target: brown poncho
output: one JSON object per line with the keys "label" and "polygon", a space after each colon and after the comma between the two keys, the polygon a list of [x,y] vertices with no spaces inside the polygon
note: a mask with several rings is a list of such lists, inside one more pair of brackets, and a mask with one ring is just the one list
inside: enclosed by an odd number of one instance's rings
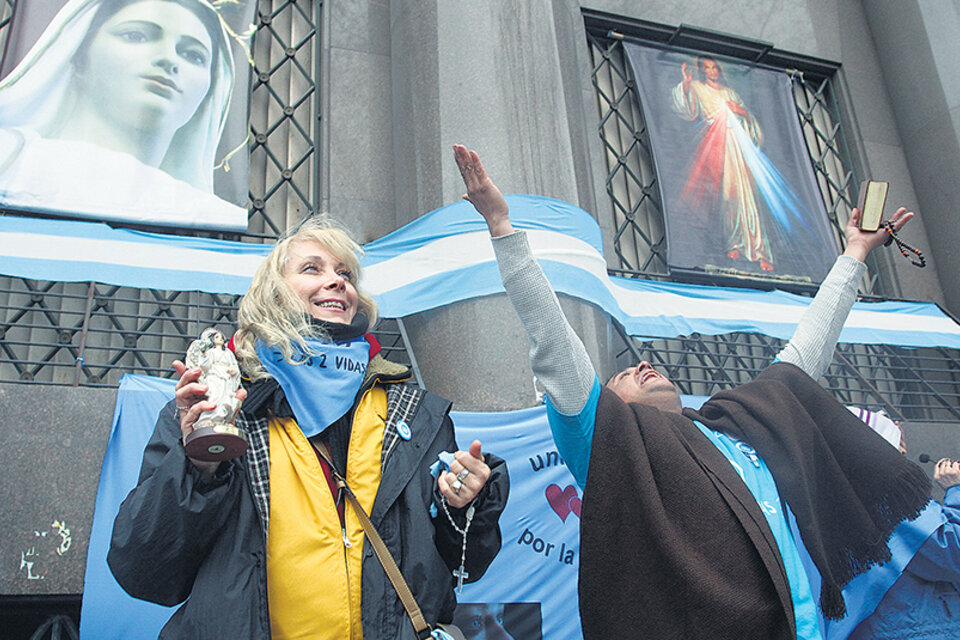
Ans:
{"label": "brown poncho", "polygon": [[795,513],[803,541],[824,579],[820,602],[826,616],[843,616],[842,586],[873,563],[890,558],[886,542],[897,522],[918,516],[930,495],[927,476],[863,424],[797,367],[783,363],[771,366],[750,384],[716,394],[699,412],[679,416],[641,405],[628,405],[606,389],[601,395],[582,510],[580,578],[580,609],[585,638],[772,639],[795,637],[795,623],[787,579],[775,540],[756,501],[728,461],[699,430],[691,419],[749,442],[767,462],[782,497]]}

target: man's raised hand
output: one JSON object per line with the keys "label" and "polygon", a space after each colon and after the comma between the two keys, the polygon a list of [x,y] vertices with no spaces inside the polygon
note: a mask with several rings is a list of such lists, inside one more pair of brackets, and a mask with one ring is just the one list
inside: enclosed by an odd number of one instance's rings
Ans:
{"label": "man's raised hand", "polygon": [[[872,250],[884,244],[890,236],[883,227],[874,232],[864,231],[859,228],[860,210],[855,208],[852,212],[844,231],[846,240],[846,246],[844,254],[855,258],[862,262]],[[915,214],[904,207],[899,207],[889,220],[895,231],[899,231]]]}
{"label": "man's raised hand", "polygon": [[464,182],[467,191],[462,198],[470,201],[485,220],[493,237],[506,235],[514,231],[509,219],[509,211],[507,203],[502,193],[486,173],[477,153],[458,144],[453,146],[454,156]]}

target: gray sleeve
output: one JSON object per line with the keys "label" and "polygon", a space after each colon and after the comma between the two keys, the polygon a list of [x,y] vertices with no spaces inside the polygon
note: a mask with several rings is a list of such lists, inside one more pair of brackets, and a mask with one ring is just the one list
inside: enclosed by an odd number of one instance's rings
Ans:
{"label": "gray sleeve", "polygon": [[812,302],[804,313],[791,340],[777,356],[778,360],[795,364],[813,378],[818,379],[823,376],[830,364],[841,331],[856,298],[858,284],[866,271],[866,265],[852,257],[841,255],[825,278]]}
{"label": "gray sleeve", "polygon": [[530,340],[530,358],[533,371],[545,389],[554,407],[563,414],[572,415],[579,413],[586,403],[596,378],[596,374],[585,348],[564,316],[556,296],[542,270],[535,260],[524,232],[518,231],[508,235],[492,238],[493,245],[504,286]]}

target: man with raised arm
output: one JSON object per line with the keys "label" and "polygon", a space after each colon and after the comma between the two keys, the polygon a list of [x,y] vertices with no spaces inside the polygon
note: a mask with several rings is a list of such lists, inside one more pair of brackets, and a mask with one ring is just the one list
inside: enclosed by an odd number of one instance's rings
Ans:
{"label": "man with raised arm", "polygon": [[[547,391],[548,418],[557,447],[584,493],[581,516],[580,613],[585,638],[821,639],[817,604],[825,618],[837,619],[846,614],[841,588],[872,565],[890,558],[887,540],[898,523],[917,517],[928,503],[929,482],[925,475],[856,419],[814,381],[824,373],[866,267],[862,262],[870,251],[884,242],[886,233],[861,233],[856,209],[845,231],[847,246],[775,363],[749,384],[716,394],[697,412],[682,409],[677,388],[646,361],[620,372],[602,385],[582,344],[564,317],[553,291],[532,255],[524,233],[511,227],[506,200],[485,172],[477,154],[457,144],[453,151],[471,202],[488,224],[505,288],[529,336],[532,369]],[[801,559],[808,552],[822,585],[816,600]],[[914,215],[901,207],[890,220],[898,230]]]}

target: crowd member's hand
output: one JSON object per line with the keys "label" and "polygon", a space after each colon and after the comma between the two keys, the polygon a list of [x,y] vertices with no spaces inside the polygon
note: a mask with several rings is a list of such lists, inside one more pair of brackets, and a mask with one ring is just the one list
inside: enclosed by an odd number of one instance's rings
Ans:
{"label": "crowd member's hand", "polygon": [[960,461],[943,458],[937,462],[934,473],[934,480],[945,490],[955,485],[960,484]]}
{"label": "crowd member's hand", "polygon": [[900,434],[898,450],[902,455],[906,456],[908,452],[905,436],[902,425],[900,421],[894,421],[899,430]]}
{"label": "crowd member's hand", "polygon": [[458,144],[453,146],[454,156],[467,190],[463,198],[471,202],[487,223],[491,236],[496,237],[509,234],[514,231],[509,219],[509,211],[507,203],[500,190],[487,175],[477,153]]}
{"label": "crowd member's hand", "polygon": [[[172,365],[179,376],[175,394],[177,413],[180,423],[182,438],[184,445],[187,436],[195,430],[195,425],[202,412],[215,409],[217,404],[207,399],[206,394],[208,390],[207,385],[200,383],[199,378],[202,372],[200,368],[188,369],[182,361],[175,360]],[[201,461],[193,458],[189,458],[204,478],[210,478],[215,472],[220,462]],[[236,393],[236,397],[242,402],[246,397],[247,392],[244,388],[239,388]]]}
{"label": "crowd member's hand", "polygon": [[455,460],[451,463],[449,471],[441,473],[438,477],[438,487],[450,505],[457,508],[463,507],[469,504],[483,488],[491,473],[489,466],[485,463],[481,450],[481,441],[474,440],[467,451],[460,450],[454,453]]}
{"label": "crowd member's hand", "polygon": [[[844,230],[846,241],[846,246],[844,254],[853,257],[862,262],[872,250],[884,244],[890,236],[882,225],[876,232],[861,231],[858,226],[861,214],[860,209],[854,208]],[[915,214],[900,206],[889,220],[893,226],[895,231],[899,231]]]}

